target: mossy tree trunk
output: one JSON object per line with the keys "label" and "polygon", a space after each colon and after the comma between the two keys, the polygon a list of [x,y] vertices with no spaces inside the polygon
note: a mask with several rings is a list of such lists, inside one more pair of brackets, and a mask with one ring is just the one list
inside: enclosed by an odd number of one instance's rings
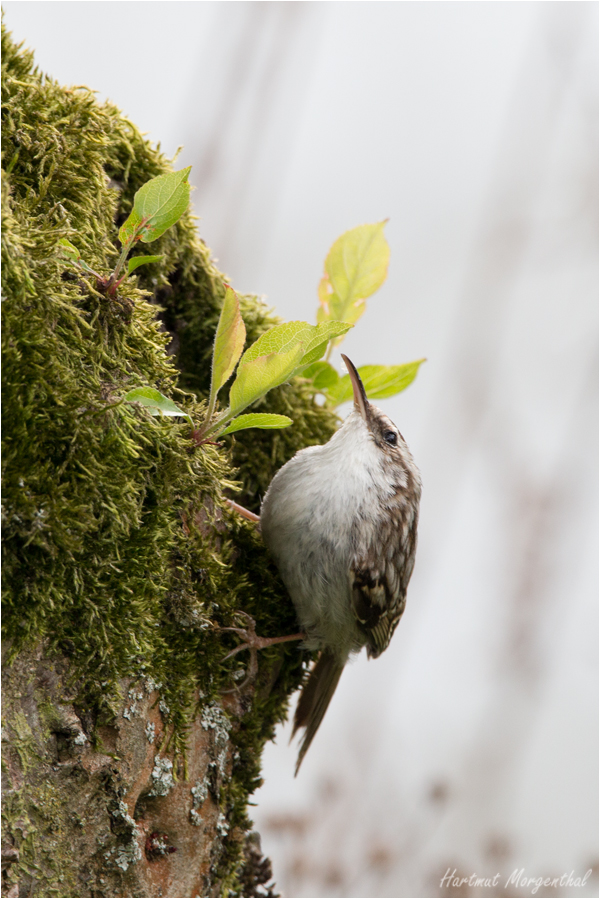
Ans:
{"label": "mossy tree trunk", "polygon": [[[194,445],[188,423],[153,418],[118,401],[131,387],[149,385],[171,396],[197,421],[202,414],[210,375],[210,351],[225,284],[188,215],[154,244],[150,252],[165,255],[161,262],[143,269],[111,300],[68,272],[57,245],[66,236],[97,271],[109,273],[118,254],[117,229],[130,211],[134,193],[147,180],[170,166],[112,106],[99,106],[89,91],[66,89],[36,72],[30,54],[15,47],[3,30],[3,504],[4,749],[3,894],[10,896],[138,896],[267,895],[268,864],[262,860],[247,812],[248,797],[260,783],[260,754],[302,678],[307,657],[293,643],[262,652],[256,679],[245,687],[242,657],[222,662],[235,639],[219,628],[233,624],[240,609],[255,617],[259,634],[282,634],[297,630],[293,608],[254,528],[228,512],[223,496],[238,489],[243,503],[255,509],[275,470],[303,446],[327,440],[337,425],[334,416],[314,405],[308,383],[300,379],[269,394],[261,408],[291,415],[295,426],[280,432],[250,432],[225,440],[222,447]],[[258,299],[241,297],[249,342],[276,321]]]}

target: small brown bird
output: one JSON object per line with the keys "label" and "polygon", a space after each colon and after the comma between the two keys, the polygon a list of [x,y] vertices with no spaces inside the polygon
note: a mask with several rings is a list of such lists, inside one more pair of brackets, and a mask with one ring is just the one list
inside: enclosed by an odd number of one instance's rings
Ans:
{"label": "small brown bird", "polygon": [[262,535],[293,601],[307,647],[322,651],[300,696],[294,719],[294,731],[305,728],[296,767],[297,771],[319,727],[350,654],[358,652],[366,645],[368,657],[377,658],[387,647],[405,607],[406,591],[414,566],[421,481],[419,472],[402,436],[390,419],[369,402],[355,366],[343,355],[352,382],[355,408],[328,443],[300,450],[274,477],[261,506],[260,525]]}

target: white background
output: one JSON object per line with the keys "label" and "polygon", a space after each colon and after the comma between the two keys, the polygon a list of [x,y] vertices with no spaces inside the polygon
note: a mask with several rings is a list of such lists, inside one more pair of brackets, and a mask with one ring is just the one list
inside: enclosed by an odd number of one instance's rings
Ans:
{"label": "white background", "polygon": [[[399,363],[427,356],[417,380],[403,395],[380,403],[401,428],[421,468],[424,485],[419,552],[405,616],[387,653],[374,663],[361,657],[345,672],[329,712],[296,780],[287,727],[267,749],[255,817],[279,887],[286,896],[437,896],[444,871],[501,877],[498,895],[513,870],[524,868],[526,876],[582,875],[597,862],[597,323],[597,3],[588,2],[267,2],[8,2],[4,2],[6,26],[35,50],[38,66],[64,84],[86,84],[113,102],[170,155],[184,143],[177,166],[191,164],[200,232],[237,288],[265,295],[284,318],[314,320],[317,284],[328,247],[341,232],[363,222],[391,219],[386,229],[392,252],[389,278],[343,346],[356,364]],[[597,866],[585,889],[561,889],[548,895],[597,896]]]}

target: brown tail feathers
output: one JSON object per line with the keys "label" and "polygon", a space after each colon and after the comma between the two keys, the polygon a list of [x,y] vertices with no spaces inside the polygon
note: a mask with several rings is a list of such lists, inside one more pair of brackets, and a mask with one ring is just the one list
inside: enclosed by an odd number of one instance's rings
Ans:
{"label": "brown tail feathers", "polygon": [[306,727],[300,748],[295,771],[296,776],[303,759],[321,723],[339,681],[344,666],[333,653],[324,650],[312,670],[308,680],[303,689],[295,713],[292,738],[300,727]]}

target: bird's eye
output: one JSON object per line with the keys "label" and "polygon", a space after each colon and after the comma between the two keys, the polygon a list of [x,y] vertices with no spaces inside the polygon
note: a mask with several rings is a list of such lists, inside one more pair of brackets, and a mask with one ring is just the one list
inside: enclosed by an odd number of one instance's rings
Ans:
{"label": "bird's eye", "polygon": [[383,435],[385,441],[389,444],[393,446],[397,445],[397,435],[394,431],[386,430]]}

